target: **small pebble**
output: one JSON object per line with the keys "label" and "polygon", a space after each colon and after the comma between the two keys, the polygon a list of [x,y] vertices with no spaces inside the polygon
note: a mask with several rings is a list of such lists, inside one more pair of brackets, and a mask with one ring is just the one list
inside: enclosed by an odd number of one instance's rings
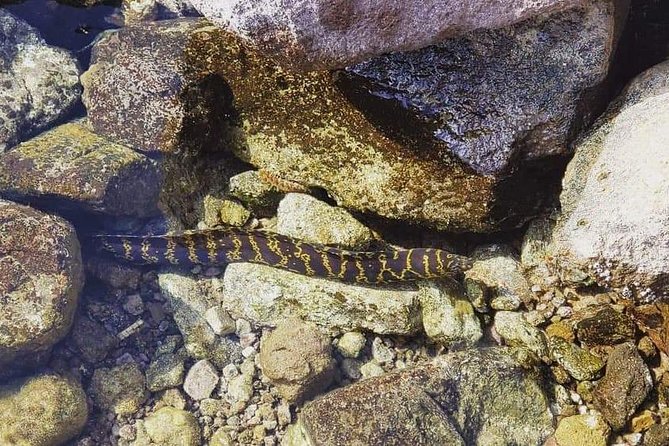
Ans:
{"label": "small pebble", "polygon": [[203,400],[201,399],[209,398],[219,381],[218,373],[215,367],[207,360],[200,360],[193,365],[188,372],[183,385],[183,389],[189,396],[195,400]]}
{"label": "small pebble", "polygon": [[364,364],[360,367],[360,372],[363,378],[368,378],[378,376],[385,374],[385,370],[379,365],[375,362],[371,361]]}

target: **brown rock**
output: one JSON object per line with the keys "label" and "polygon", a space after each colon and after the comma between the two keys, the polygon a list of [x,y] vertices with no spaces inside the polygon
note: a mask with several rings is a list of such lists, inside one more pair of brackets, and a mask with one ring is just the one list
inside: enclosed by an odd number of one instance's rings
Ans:
{"label": "brown rock", "polygon": [[602,414],[613,429],[618,430],[623,428],[634,412],[646,397],[652,388],[653,382],[649,371],[638,353],[634,344],[629,342],[615,347],[609,356],[604,377],[599,382],[593,393],[595,406]]}
{"label": "brown rock", "polygon": [[477,0],[465,2],[454,0],[426,0],[415,2],[396,2],[361,0],[342,0],[334,1],[316,0],[304,1],[238,0],[223,2],[212,0],[192,0],[192,4],[206,17],[218,24],[232,30],[270,56],[276,56],[292,67],[302,69],[326,69],[343,67],[379,54],[417,49],[440,41],[447,37],[476,29],[501,27],[535,16],[573,7],[585,3],[578,0],[542,0],[530,2],[518,0]]}
{"label": "brown rock", "polygon": [[330,339],[317,330],[314,326],[303,322],[298,319],[290,319],[278,325],[274,331],[262,339],[260,350],[260,366],[264,375],[268,377],[272,383],[276,385],[281,395],[288,401],[293,402],[308,399],[325,389],[331,382],[334,376],[334,369],[335,363],[332,355]]}
{"label": "brown rock", "polygon": [[608,305],[592,316],[587,317],[578,322],[577,327],[577,336],[580,341],[587,344],[602,345],[614,345],[634,338],[635,330],[635,325],[632,319],[625,314],[620,313]]}
{"label": "brown rock", "polygon": [[28,207],[0,200],[0,379],[22,372],[25,368],[34,366],[44,359],[51,347],[66,335],[71,326],[84,279],[79,243],[73,228],[68,222],[56,216],[46,214]]}

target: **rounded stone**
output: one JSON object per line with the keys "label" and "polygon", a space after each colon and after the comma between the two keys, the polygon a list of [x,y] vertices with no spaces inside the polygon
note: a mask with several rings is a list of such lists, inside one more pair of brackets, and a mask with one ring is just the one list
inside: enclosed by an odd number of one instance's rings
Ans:
{"label": "rounded stone", "polygon": [[85,394],[79,383],[54,375],[40,375],[16,381],[0,387],[0,444],[7,445],[52,446],[62,445],[80,433],[86,423],[88,415],[88,408]]}
{"label": "rounded stone", "polygon": [[315,326],[306,323],[298,319],[289,319],[278,325],[275,331],[264,337],[261,342],[260,353],[260,366],[264,375],[277,387],[280,394],[287,400],[293,402],[310,398],[326,388],[333,381],[335,361],[332,357],[330,339],[317,330]]}
{"label": "rounded stone", "polygon": [[131,415],[137,411],[146,398],[145,379],[143,374],[136,363],[129,363],[111,368],[100,368],[95,370],[89,390],[91,396],[97,406],[104,410],[111,411],[119,415]]}
{"label": "rounded stone", "polygon": [[145,419],[145,428],[148,435],[154,443],[164,446],[201,446],[201,430],[196,418],[190,412],[172,407],[164,407],[159,410]]}
{"label": "rounded stone", "polygon": [[47,354],[51,347],[65,336],[71,327],[84,279],[79,242],[73,227],[66,221],[59,217],[43,213],[34,209],[0,199],[0,310],[0,377],[11,375],[37,363]]}
{"label": "rounded stone", "polygon": [[362,333],[358,332],[347,332],[342,335],[339,339],[337,346],[337,350],[346,358],[355,358],[359,356],[366,343],[366,337]]}
{"label": "rounded stone", "polygon": [[574,445],[587,446],[606,446],[608,437],[610,433],[610,429],[600,414],[584,414],[582,415],[576,415],[564,418],[560,421],[555,432],[555,439],[558,446],[570,446]]}

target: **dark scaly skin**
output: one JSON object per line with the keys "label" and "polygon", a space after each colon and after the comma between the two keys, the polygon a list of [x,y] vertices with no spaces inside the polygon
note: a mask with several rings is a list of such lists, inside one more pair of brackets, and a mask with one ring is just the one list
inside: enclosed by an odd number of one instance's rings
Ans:
{"label": "dark scaly skin", "polygon": [[403,249],[380,251],[349,251],[327,246],[307,243],[294,238],[264,231],[250,231],[234,228],[225,228],[181,233],[172,235],[144,236],[103,235],[93,237],[92,242],[98,250],[109,253],[120,259],[137,264],[169,265],[191,267],[195,265],[218,266],[235,262],[248,262],[271,266],[304,275],[320,277],[358,284],[379,284],[437,278],[457,274],[471,267],[471,260],[464,256],[456,255],[440,249],[426,248]]}

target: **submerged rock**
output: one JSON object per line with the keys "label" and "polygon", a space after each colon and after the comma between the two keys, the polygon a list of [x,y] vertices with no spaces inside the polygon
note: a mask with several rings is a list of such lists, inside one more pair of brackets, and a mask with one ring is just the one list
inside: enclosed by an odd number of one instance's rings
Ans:
{"label": "submerged rock", "polygon": [[50,207],[91,211],[120,216],[147,217],[158,213],[158,196],[160,189],[160,175],[155,162],[127,147],[114,143],[90,131],[85,125],[78,123],[67,123],[21,144],[13,150],[0,157],[0,193],[22,200],[47,202]]}
{"label": "submerged rock", "polygon": [[599,412],[591,414],[585,414],[566,417],[559,421],[555,434],[555,439],[558,446],[570,446],[574,445],[587,446],[606,446],[611,430]]}
{"label": "submerged rock", "polygon": [[2,304],[0,308],[0,379],[20,373],[45,359],[53,345],[65,337],[72,324],[84,278],[79,244],[73,227],[60,217],[46,214],[28,207],[0,200],[0,293]]}
{"label": "submerged rock", "polygon": [[515,360],[511,349],[493,348],[478,350],[468,350],[439,357],[432,362],[403,371],[365,380],[350,386],[333,391],[320,398],[305,405],[285,444],[293,445],[388,444],[469,444],[474,445],[541,444],[553,430],[547,399],[543,392],[538,372],[530,362]]}
{"label": "submerged rock", "polygon": [[277,57],[292,67],[303,69],[326,69],[343,67],[379,54],[416,49],[441,41],[446,37],[481,28],[497,28],[538,15],[569,8],[585,2],[578,0],[543,0],[531,2],[516,0],[473,0],[466,3],[450,0],[425,0],[418,2],[380,2],[357,0],[329,1],[321,0],[276,2],[269,0],[238,0],[223,2],[212,0],[192,0],[193,5],[206,17],[219,25],[233,30],[269,56]]}
{"label": "submerged rock", "polygon": [[264,375],[276,386],[279,393],[285,400],[291,403],[311,398],[319,393],[329,386],[334,377],[335,368],[330,339],[316,329],[313,325],[307,324],[297,319],[288,319],[277,326],[276,330],[262,338],[260,350],[259,364]]}
{"label": "submerged rock", "polygon": [[669,202],[665,199],[669,194],[669,127],[665,124],[669,118],[669,63],[663,63],[643,73],[631,83],[600,120],[594,130],[578,144],[575,157],[570,163],[563,181],[563,191],[560,197],[562,213],[552,234],[550,251],[560,270],[575,270],[605,286],[620,288],[627,295],[635,295],[640,299],[653,300],[666,296],[669,283],[669,227],[666,223],[669,218]]}
{"label": "submerged rock", "polygon": [[79,68],[74,57],[65,50],[47,45],[36,30],[4,9],[0,9],[0,85],[0,153],[44,129],[69,113],[79,99],[81,88],[79,84]]}
{"label": "submerged rock", "polygon": [[201,430],[196,418],[190,412],[172,407],[164,407],[147,417],[142,424],[141,428],[148,436],[152,442],[151,444],[157,444],[165,446],[199,446],[202,444],[201,439]]}
{"label": "submerged rock", "polygon": [[85,394],[80,384],[68,379],[55,375],[44,374],[12,382],[0,387],[0,443],[6,445],[57,446],[64,444],[79,434],[85,426],[88,415],[88,407]]}
{"label": "submerged rock", "polygon": [[622,429],[635,411],[652,389],[653,383],[650,372],[640,356],[634,344],[629,342],[615,347],[609,356],[606,369],[606,373],[603,379],[599,381],[593,393],[595,405],[614,429],[618,430]]}
{"label": "submerged rock", "polygon": [[95,370],[91,382],[89,392],[95,403],[100,409],[120,415],[130,415],[134,413],[139,409],[146,399],[147,395],[146,390],[146,383],[144,375],[136,363],[129,363],[111,368],[99,368]]}

